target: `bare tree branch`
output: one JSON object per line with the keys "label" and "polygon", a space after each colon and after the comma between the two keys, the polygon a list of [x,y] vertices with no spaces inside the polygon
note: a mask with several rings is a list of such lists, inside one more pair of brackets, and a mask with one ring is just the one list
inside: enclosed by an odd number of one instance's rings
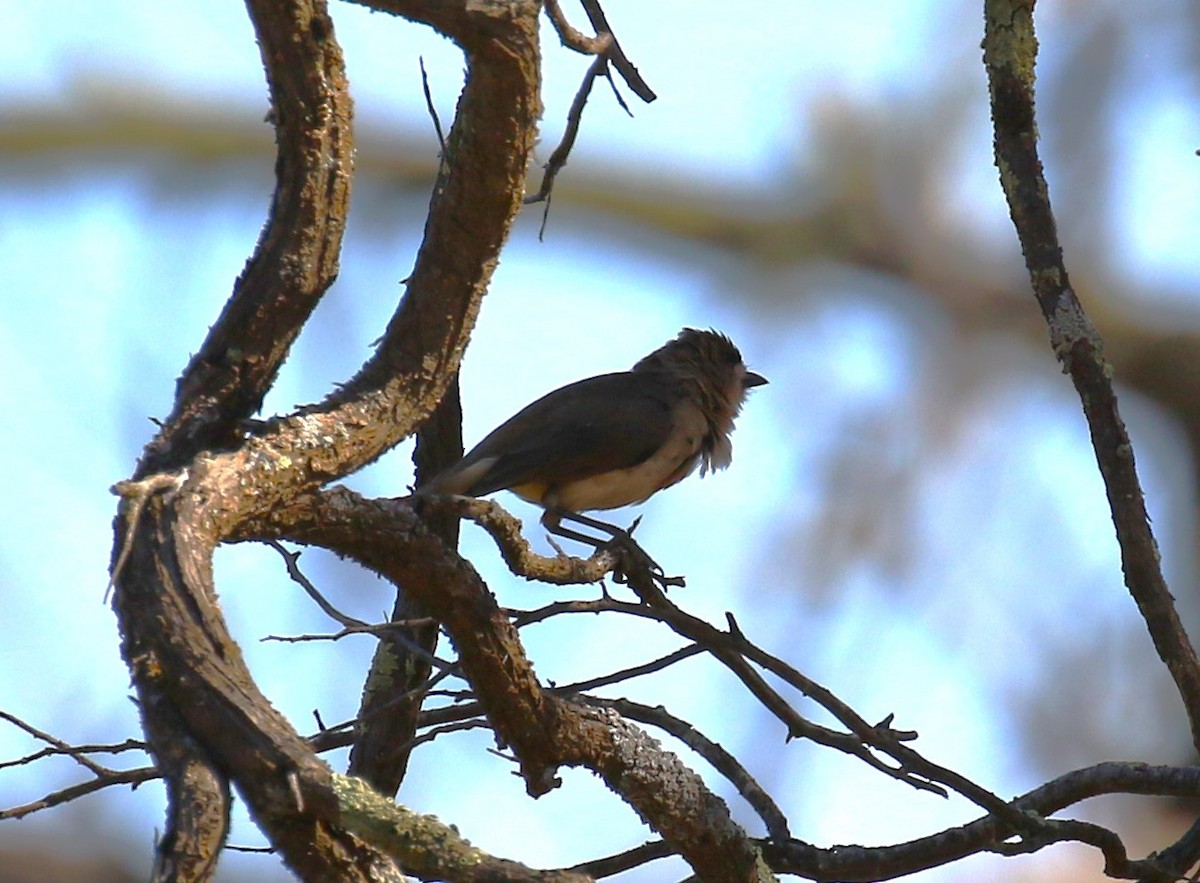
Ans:
{"label": "bare tree branch", "polygon": [[[476,500],[370,500],[327,484],[363,466],[415,432],[418,487],[463,453],[457,372],[482,299],[523,195],[541,107],[537,1],[362,0],[363,4],[430,25],[463,48],[468,73],[452,127],[443,134],[422,66],[424,94],[439,136],[440,158],[425,234],[404,294],[370,360],[328,399],[284,417],[250,422],[314,306],[336,277],[353,170],[350,98],[341,55],[323,0],[247,0],[266,70],[278,147],[277,186],[261,240],[221,315],[183,373],[170,416],[145,451],[132,479],[113,487],[122,498],[113,538],[112,595],[147,741],[75,746],[4,712],[0,717],[46,745],[0,769],[68,756],[92,778],[0,813],[14,819],[108,787],[163,777],[169,801],[166,832],[157,847],[154,880],[210,880],[228,833],[232,785],[283,860],[304,880],[374,881],[408,874],[471,881],[584,881],[678,853],[705,883],[771,882],[776,872],[845,880],[884,880],[982,852],[1016,856],[1066,841],[1088,844],[1102,854],[1108,876],[1165,883],[1200,861],[1200,823],[1159,854],[1133,860],[1117,832],[1089,822],[1050,815],[1087,797],[1110,792],[1200,797],[1197,769],[1110,763],[1070,773],[1011,801],[914,751],[915,732],[893,728],[893,714],[873,725],[827,689],[747,638],[731,613],[721,630],[667,600],[668,579],[632,540],[615,541],[587,559],[534,555],[517,521],[496,505]],[[986,53],[1000,175],[1053,346],[1079,391],[1110,501],[1128,586],[1178,687],[1200,750],[1200,666],[1167,590],[1101,345],[1068,282],[1035,145],[1032,0],[987,0]],[[965,796],[987,814],[964,825],[896,846],[819,848],[790,836],[788,820],[744,764],[695,727],[660,707],[580,693],[653,674],[702,653],[722,664],[794,736],[838,749],[917,789]],[[320,732],[304,740],[255,685],[218,607],[211,554],[224,541],[285,539],[331,548],[389,579],[397,591],[390,623],[368,624],[334,608],[279,545],[294,578],[346,634],[369,632],[379,640],[356,720]],[[540,871],[473,850],[452,828],[392,803],[413,749],[455,731],[488,727],[534,797],[556,788],[562,765],[592,769],[662,836],[663,840],[565,870]],[[577,612],[634,616],[666,625],[690,643],[664,657],[565,686],[543,688],[521,643],[520,627]],[[566,46],[595,56],[569,112],[562,142],[551,156],[538,198],[546,200],[571,151],[594,80],[615,70],[644,101],[656,98],[617,42],[597,0],[581,0],[596,36],[573,29],[556,0],[546,0],[548,18]],[[604,597],[523,611],[501,610],[475,569],[456,552],[460,516],[484,526],[514,574],[558,584],[599,582]],[[701,778],[633,722],[660,728],[690,747],[726,778],[759,815],[770,837],[752,840]],[[156,766],[114,771],[96,758],[141,748],[151,753]],[[797,711],[788,687],[813,700],[837,719],[839,728],[816,725]],[[351,777],[336,776],[316,752],[351,744]],[[609,573],[636,592],[638,604],[610,599],[602,581]],[[455,643],[457,662],[435,655],[439,628]],[[470,690],[437,688],[452,673],[468,680]]]}
{"label": "bare tree branch", "polygon": [[144,782],[161,778],[161,774],[156,767],[143,767],[130,770],[113,770],[89,780],[51,793],[37,800],[10,808],[0,809],[0,820],[19,819],[31,814],[63,804],[112,786],[127,784],[136,787]]}
{"label": "bare tree branch", "polygon": [[160,777],[159,771],[153,767],[144,767],[128,770],[114,770],[94,761],[90,754],[117,754],[132,751],[146,752],[146,743],[131,739],[115,744],[90,744],[72,745],[30,724],[9,712],[0,711],[0,717],[39,741],[46,743],[48,747],[13,760],[0,762],[0,770],[10,767],[31,765],[46,758],[60,756],[69,757],[93,775],[92,779],[51,793],[37,800],[21,805],[0,809],[0,820],[21,818],[44,809],[51,808],[114,785],[130,784],[135,788],[143,782]]}
{"label": "bare tree branch", "polygon": [[985,0],[984,58],[988,77],[994,133],[995,161],[1032,282],[1034,293],[1050,332],[1052,349],[1071,377],[1082,402],[1096,456],[1103,477],[1119,545],[1126,584],[1146,623],[1155,647],[1175,681],[1189,719],[1194,747],[1200,752],[1200,661],[1181,623],[1161,570],[1159,551],[1151,529],[1127,431],[1118,410],[1111,369],[1103,354],[1103,343],[1070,286],[1038,152],[1034,99],[1034,70],[1037,48],[1033,19],[1034,0]]}
{"label": "bare tree branch", "polygon": [[365,631],[371,628],[369,624],[341,612],[325,598],[300,569],[298,562],[301,553],[288,551],[279,541],[269,540],[266,544],[280,554],[284,560],[289,577],[304,589],[305,593],[313,600],[325,615],[347,628],[357,631]]}
{"label": "bare tree branch", "polygon": [[[776,870],[821,880],[872,881],[892,879],[956,861],[968,855],[997,846],[1017,832],[1000,819],[990,815],[968,824],[895,846],[879,847],[840,846],[826,851],[797,841],[785,843],[763,842],[763,852]],[[1106,763],[1068,773],[1034,789],[1010,803],[1012,810],[1019,813],[1031,812],[1043,819],[1063,808],[1101,794],[1122,793],[1167,796],[1200,796],[1200,767],[1159,767],[1136,763]],[[1038,848],[1063,839],[1076,839],[1073,831],[1060,829],[1042,841]],[[1142,862],[1124,870],[1137,874],[1148,873],[1153,880],[1160,873]]]}
{"label": "bare tree branch", "polygon": [[538,871],[516,862],[496,858],[471,845],[452,827],[431,816],[418,814],[396,804],[374,791],[360,779],[339,775],[334,781],[342,808],[342,818],[351,831],[395,858],[407,873],[428,880],[452,880],[468,883],[589,883],[594,878],[581,873],[560,870]]}
{"label": "bare tree branch", "polygon": [[546,0],[546,11],[563,44],[579,52],[597,56],[586,72],[569,109],[563,136],[546,163],[542,184],[534,195],[525,198],[527,204],[546,202],[538,238],[544,237],[555,177],[565,166],[577,138],[584,108],[596,77],[603,75],[608,78],[619,105],[632,117],[632,112],[618,91],[609,71],[610,61],[637,95],[647,103],[654,101],[657,97],[624,53],[611,30],[602,8],[593,0],[583,4],[597,35],[591,39],[570,25],[557,0]]}
{"label": "bare tree branch", "polygon": [[590,874],[599,879],[627,871],[657,859],[667,857],[674,854],[670,846],[661,840],[647,843],[615,855],[578,864],[569,869]]}
{"label": "bare tree branch", "polygon": [[[915,733],[892,730],[889,721],[873,726],[830,692],[747,641],[739,631],[722,632],[704,621],[685,613],[666,599],[646,578],[630,584],[636,591],[643,592],[652,587],[657,600],[639,605],[608,599],[590,602],[559,602],[534,611],[519,613],[515,621],[523,625],[549,616],[570,613],[612,611],[663,622],[682,636],[697,643],[728,667],[767,708],[788,728],[788,738],[805,738],[852,755],[882,772],[920,789],[944,795],[942,788],[903,763],[893,765],[885,763],[873,753],[872,748],[888,754],[900,751],[900,743],[915,738]],[[804,718],[748,664],[747,657],[770,669],[791,685],[819,703],[852,731],[845,733],[818,725]],[[911,762],[914,757],[904,755]]]}
{"label": "bare tree branch", "polygon": [[541,690],[515,630],[472,568],[429,533],[405,503],[365,499],[342,487],[297,498],[296,505],[270,514],[257,525],[263,539],[280,529],[296,541],[315,543],[349,557],[416,592],[453,638],[463,667],[501,743],[515,751],[529,793],[536,796],[558,785],[555,771],[560,764],[583,765],[597,772],[682,854],[702,880],[727,883],[773,879],[754,846],[730,818],[727,807],[679,760],[614,712],[575,706]]}
{"label": "bare tree branch", "polygon": [[179,468],[198,450],[236,445],[239,422],[258,410],[290,348],[317,303],[336,277],[353,172],[352,108],[343,61],[323,0],[297,2],[285,12],[264,0],[247,0],[271,91],[271,119],[276,128],[277,180],[269,215],[258,244],[223,311],[180,378],[174,407],[159,436],[146,448],[136,478]]}
{"label": "bare tree branch", "polygon": [[702,756],[736,788],[738,792],[758,814],[765,824],[770,838],[774,840],[786,840],[791,838],[787,819],[771,797],[738,761],[735,757],[687,722],[669,713],[661,706],[657,708],[623,699],[604,699],[584,695],[578,700],[591,704],[611,708],[626,718],[655,726],[675,737]]}
{"label": "bare tree branch", "polygon": [[[637,69],[627,57],[614,35],[610,46],[606,48],[606,52],[613,65],[636,95],[647,103],[653,102],[658,97],[641,76]],[[605,14],[598,0],[580,0],[597,35],[613,34]]]}

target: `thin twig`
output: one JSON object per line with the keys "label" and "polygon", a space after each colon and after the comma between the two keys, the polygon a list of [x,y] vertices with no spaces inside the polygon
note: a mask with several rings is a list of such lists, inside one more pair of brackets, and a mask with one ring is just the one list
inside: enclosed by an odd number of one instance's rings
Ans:
{"label": "thin twig", "polygon": [[404,746],[410,750],[431,742],[441,735],[453,732],[459,732],[474,729],[487,729],[491,727],[484,717],[475,717],[469,719],[434,727],[408,741]]}
{"label": "thin twig", "polygon": [[662,840],[649,842],[614,855],[581,863],[565,870],[586,874],[596,879],[600,879],[622,873],[652,861],[674,855],[675,851]]}
{"label": "thin twig", "polygon": [[427,617],[407,619],[356,626],[347,626],[336,632],[319,634],[309,633],[298,635],[267,635],[260,640],[265,641],[295,643],[300,642],[323,641],[337,641],[352,635],[367,634],[378,637],[385,636],[391,637],[394,632],[403,632],[417,626],[434,624],[433,620]]}
{"label": "thin twig", "polygon": [[97,776],[109,774],[113,771],[94,762],[87,756],[88,752],[102,751],[106,753],[118,753],[136,748],[145,749],[144,744],[128,740],[120,745],[88,746],[73,746],[8,712],[0,710],[0,718],[15,726],[34,738],[51,747],[27,756],[18,761],[11,761],[0,765],[0,767],[30,763],[47,756],[68,756]]}
{"label": "thin twig", "polygon": [[[320,752],[346,747],[355,741],[359,718],[355,718],[322,729],[317,733],[306,738],[314,750]],[[440,670],[421,684],[401,694],[391,697],[389,701],[371,710],[363,719],[367,719],[382,714],[411,697],[421,694],[428,694],[432,687],[451,676],[462,676],[456,667]]]}
{"label": "thin twig", "polygon": [[544,175],[540,188],[534,195],[526,197],[525,204],[544,202],[543,218],[539,230],[539,240],[544,239],[555,178],[565,165],[576,140],[584,108],[596,77],[602,74],[607,78],[620,107],[631,117],[632,111],[617,87],[609,69],[609,62],[620,73],[635,94],[648,103],[654,101],[657,97],[622,50],[598,2],[588,0],[583,5],[597,36],[589,37],[571,26],[556,0],[546,0],[546,11],[563,44],[578,52],[597,56],[586,72],[569,110],[565,129],[561,140],[544,167]]}
{"label": "thin twig", "polygon": [[605,71],[608,61],[606,55],[598,55],[593,61],[586,72],[568,111],[567,122],[560,142],[551,154],[544,167],[544,174],[540,188],[534,195],[525,197],[524,204],[546,202],[541,226],[539,230],[539,239],[543,239],[549,212],[554,181],[559,172],[564,168],[578,135],[584,109],[596,77]]}
{"label": "thin twig", "polygon": [[94,753],[116,754],[131,750],[146,750],[145,744],[132,739],[121,743],[93,745],[72,745],[42,730],[6,711],[0,711],[0,718],[50,747],[15,760],[0,763],[0,768],[27,765],[49,756],[68,756],[93,775],[93,779],[53,792],[38,800],[18,806],[0,810],[0,820],[21,817],[62,804],[113,785],[130,784],[135,787],[142,782],[162,777],[156,767],[143,767],[130,770],[115,770],[97,763],[87,755]]}
{"label": "thin twig", "polygon": [[610,86],[615,99],[620,107],[624,110],[629,117],[633,118],[633,111],[625,100],[618,87],[609,67],[605,67],[603,73]]}
{"label": "thin twig", "polygon": [[19,819],[36,812],[63,804],[111,786],[129,784],[136,788],[141,783],[161,778],[161,772],[155,767],[142,767],[129,770],[111,770],[86,782],[81,783],[53,792],[38,800],[22,805],[6,809],[0,810],[0,820]]}
{"label": "thin twig", "polygon": [[301,587],[326,615],[348,629],[354,629],[358,631],[367,631],[373,628],[370,624],[343,613],[327,600],[298,567],[298,562],[301,552],[290,552],[278,540],[266,540],[266,544],[277,551],[284,559],[289,577]]}
{"label": "thin twig", "polygon": [[446,159],[446,143],[442,126],[439,115],[433,101],[427,73],[424,63],[423,56],[419,56],[419,64],[426,106],[433,124],[439,143],[439,164],[438,175],[442,172]]}
{"label": "thin twig", "polygon": [[[606,51],[614,66],[635,94],[644,102],[651,103],[658,97],[645,81],[638,70],[628,58],[614,35],[612,43]],[[614,34],[598,0],[581,0],[582,5],[597,35]]]}
{"label": "thin twig", "polygon": [[557,0],[545,0],[545,10],[563,45],[582,54],[597,55],[606,50],[612,44],[611,34],[599,35],[595,37],[590,37],[573,27],[567,19]]}
{"label": "thin twig", "polygon": [[567,685],[557,686],[554,690],[566,693],[580,693],[597,689],[663,670],[679,662],[704,652],[707,649],[697,644],[691,644],[678,650],[645,664],[635,666],[605,675]]}

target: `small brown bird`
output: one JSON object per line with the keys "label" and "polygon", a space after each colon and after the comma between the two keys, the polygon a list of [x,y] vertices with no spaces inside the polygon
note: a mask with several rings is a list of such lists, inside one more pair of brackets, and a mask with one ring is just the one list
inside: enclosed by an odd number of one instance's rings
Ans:
{"label": "small brown bird", "polygon": [[676,338],[638,361],[630,371],[600,375],[564,386],[535,401],[493,431],[459,461],[416,492],[420,495],[449,494],[477,497],[505,488],[546,510],[540,522],[549,532],[597,546],[601,542],[560,525],[564,518],[616,536],[626,535],[620,528],[579,514],[584,511],[610,509],[643,502],[661,489],[674,485],[700,466],[701,475],[726,467],[731,463],[733,423],[750,388],[768,383],[764,377],[747,369],[735,344],[722,333],[685,328]]}

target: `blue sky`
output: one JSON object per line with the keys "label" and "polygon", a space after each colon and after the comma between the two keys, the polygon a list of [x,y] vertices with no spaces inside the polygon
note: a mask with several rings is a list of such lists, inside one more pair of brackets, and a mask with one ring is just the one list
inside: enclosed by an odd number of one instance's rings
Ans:
{"label": "blue sky", "polygon": [[[688,572],[685,607],[718,623],[730,609],[750,634],[876,719],[895,711],[898,725],[918,729],[926,755],[1005,794],[1035,785],[1054,764],[1028,747],[1021,708],[1037,705],[1047,673],[1095,653],[1097,636],[1110,636],[1136,660],[1111,676],[1126,713],[1177,722],[1180,713],[1130,674],[1156,671],[1120,579],[1116,551],[1076,400],[1048,353],[1005,338],[972,340],[974,376],[946,376],[963,338],[911,283],[843,265],[764,268],[733,254],[581,212],[558,201],[546,243],[537,243],[538,211],[519,222],[491,289],[463,375],[468,442],[535,397],[580,376],[624,368],[689,324],[727,330],[771,384],[751,397],[735,435],[733,468],[703,481],[693,478],[648,504],[640,537],[667,568]],[[175,378],[213,319],[257,238],[269,194],[270,170],[216,165],[187,171],[158,156],[88,164],[54,153],[17,159],[0,172],[0,355],[11,381],[0,386],[0,405],[35,431],[0,437],[9,505],[0,510],[0,593],[6,609],[0,706],[74,741],[121,740],[137,728],[112,616],[102,602],[114,503],[106,488],[127,473],[169,402]],[[823,123],[848,106],[875,115],[883,128],[919,125],[921,107],[960,90],[977,91],[954,163],[929,191],[927,229],[961,228],[999,280],[1022,273],[990,161],[977,11],[943,11],[935,4],[758,5],[731,16],[715,4],[608,4],[622,43],[661,98],[627,118],[599,83],[566,175],[602,172],[771,204],[813,162]],[[259,121],[267,104],[253,37],[240,5],[48,3],[3,5],[12,49],[0,58],[0,128],[30,112],[100,118],[129,101],[173,109],[234,108]],[[1148,24],[1123,43],[1111,220],[1120,237],[1112,260],[1147,306],[1194,320],[1198,216],[1195,85],[1173,71],[1171,34]],[[783,749],[781,729],[752,705],[731,705],[737,690],[717,667],[695,661],[629,693],[670,708],[750,758],[755,773],[778,788],[797,835],[819,844],[896,842],[974,817],[969,805],[913,794],[856,763],[798,743]],[[404,799],[453,823],[482,847],[548,867],[635,845],[646,835],[626,809],[583,772],[567,773],[565,789],[532,803],[480,733],[440,739],[436,754],[418,755]],[[237,546],[217,558],[222,601],[264,690],[306,732],[315,706],[329,722],[353,715],[370,639],[333,645],[260,643],[265,634],[330,629],[302,600],[269,550]],[[341,274],[266,404],[269,413],[318,399],[362,362],[401,290],[420,231],[422,196],[402,199],[386,236],[352,214]],[[342,4],[333,7],[363,132],[428,131],[416,59],[423,55],[443,120],[451,115],[463,67],[457,49],[428,31]],[[1178,476],[1190,468],[1179,437],[1150,402],[1123,397],[1170,576],[1192,573],[1193,498]],[[592,619],[527,634],[539,675],[561,682],[647,660],[679,643],[643,626]],[[864,459],[851,472],[892,516],[833,538],[872,549],[824,578],[815,564],[823,525],[863,526],[855,511],[830,522],[829,469],[857,453]],[[161,794],[153,787],[91,799],[113,837],[139,855],[162,820]],[[374,619],[391,605],[385,585],[309,551],[310,574],[352,614]],[[588,61],[547,40],[544,158]],[[507,576],[485,537],[468,528],[463,546],[505,605],[536,606],[559,594]],[[1047,8],[1042,31],[1044,76],[1061,71],[1093,26],[1081,13]],[[370,493],[399,495],[410,478],[406,447],[349,481]],[[0,774],[0,804],[30,799],[74,776],[42,769]],[[1094,749],[1169,761],[1170,737],[1150,727]],[[931,879],[1004,879],[1013,865],[984,860]],[[0,829],[0,845],[50,829],[50,814]],[[0,757],[29,751],[28,742],[0,728]],[[227,865],[261,874],[269,859],[231,855]],[[537,542],[536,511],[504,496]],[[926,479],[916,489],[890,484],[917,463]],[[1090,755],[1070,747],[1055,755],[1061,773]],[[1049,874],[1072,852],[1058,849],[1037,867]],[[242,822],[234,840],[256,843],[256,832]],[[904,555],[908,535],[919,537],[919,554]],[[759,831],[734,797],[735,814]],[[364,182],[354,204],[374,198]]]}

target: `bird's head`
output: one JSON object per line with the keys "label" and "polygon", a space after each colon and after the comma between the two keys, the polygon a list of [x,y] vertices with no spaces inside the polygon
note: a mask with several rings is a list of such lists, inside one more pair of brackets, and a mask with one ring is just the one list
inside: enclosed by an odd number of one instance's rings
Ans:
{"label": "bird's head", "polygon": [[717,331],[685,328],[675,338],[642,359],[634,366],[633,371],[661,370],[668,373],[693,388],[710,427],[710,448],[706,450],[701,474],[708,470],[725,468],[731,462],[732,448],[730,437],[737,416],[749,390],[769,382],[762,376],[746,368],[739,350],[729,337]]}

